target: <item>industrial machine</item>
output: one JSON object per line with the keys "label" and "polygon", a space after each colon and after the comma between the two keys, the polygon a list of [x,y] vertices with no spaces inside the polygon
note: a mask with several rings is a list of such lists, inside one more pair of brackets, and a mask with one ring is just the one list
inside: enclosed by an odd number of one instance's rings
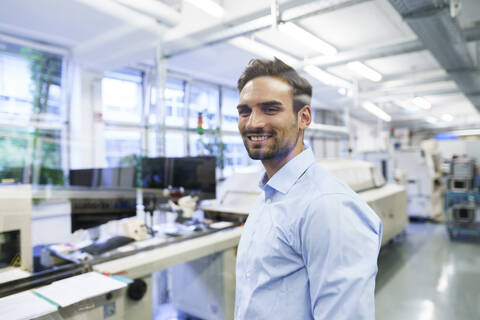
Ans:
{"label": "industrial machine", "polygon": [[450,174],[448,178],[448,188],[445,199],[446,228],[452,240],[456,235],[461,233],[480,236],[480,205],[479,178],[477,171],[475,160],[466,156],[460,157],[453,156],[450,165]]}
{"label": "industrial machine", "polygon": [[396,150],[393,154],[394,167],[405,170],[407,177],[408,209],[408,213],[409,217],[416,218],[438,220],[442,220],[444,216],[443,213],[443,197],[445,190],[440,167],[439,158],[426,148],[409,148],[407,149]]}
{"label": "industrial machine", "polygon": [[475,160],[467,157],[457,157],[452,160],[450,166],[450,174],[448,182],[448,190],[454,192],[469,192],[474,190],[475,186],[475,180],[476,172]]}
{"label": "industrial machine", "polygon": [[24,270],[31,272],[33,262],[32,257],[31,234],[31,214],[32,208],[31,185],[5,184],[0,184],[0,264],[0,268],[13,267],[19,267]]}
{"label": "industrial machine", "polygon": [[[334,174],[338,178],[346,183],[368,203],[381,219],[383,224],[383,235],[382,244],[391,240],[403,230],[408,222],[406,207],[407,200],[405,187],[397,184],[387,184],[383,176],[374,164],[358,160],[336,159],[318,161],[319,165]],[[201,208],[210,216],[215,216],[232,220],[245,220],[256,198],[261,192],[258,183],[263,173],[258,171],[246,173],[235,173],[226,180],[219,188],[219,201],[204,202]]]}

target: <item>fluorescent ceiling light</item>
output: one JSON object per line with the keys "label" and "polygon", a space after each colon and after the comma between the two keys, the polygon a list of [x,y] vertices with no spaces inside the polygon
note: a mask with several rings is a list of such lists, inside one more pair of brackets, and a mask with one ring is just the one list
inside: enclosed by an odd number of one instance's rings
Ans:
{"label": "fluorescent ceiling light", "polygon": [[415,104],[413,104],[409,101],[397,101],[396,104],[400,106],[402,108],[408,111],[408,113],[414,113],[420,110],[419,109]]}
{"label": "fluorescent ceiling light", "polygon": [[337,49],[328,43],[311,33],[291,22],[287,22],[279,25],[278,27],[280,31],[291,36],[292,37],[306,45],[326,55],[335,55],[338,51]]}
{"label": "fluorescent ceiling light", "polygon": [[423,109],[430,109],[432,106],[430,102],[424,98],[422,97],[416,97],[412,99],[412,103],[413,103],[417,106]]}
{"label": "fluorescent ceiling light", "polygon": [[239,48],[250,52],[256,55],[270,59],[276,57],[293,67],[296,67],[299,63],[299,61],[293,57],[287,54],[283,53],[268,46],[245,37],[238,37],[230,40],[229,39],[229,43]]}
{"label": "fluorescent ceiling light", "polygon": [[351,84],[347,81],[331,74],[315,66],[310,65],[304,67],[305,72],[306,72],[318,80],[328,85],[337,87],[346,88],[350,88]]}
{"label": "fluorescent ceiling light", "polygon": [[441,117],[442,120],[446,122],[449,122],[453,120],[453,116],[449,114],[443,114]]}
{"label": "fluorescent ceiling light", "polygon": [[427,116],[425,120],[429,123],[432,124],[436,124],[438,121],[438,119],[432,116],[429,116],[428,118]]}
{"label": "fluorescent ceiling light", "polygon": [[452,133],[457,135],[458,136],[463,136],[476,135],[480,135],[480,129],[470,129],[466,130],[462,130],[452,131]]}
{"label": "fluorescent ceiling light", "polygon": [[348,67],[353,71],[359,75],[372,81],[378,82],[382,79],[382,75],[380,73],[364,64],[358,61],[354,61],[347,64]]}
{"label": "fluorescent ceiling light", "polygon": [[366,101],[362,103],[362,107],[368,111],[382,120],[389,122],[391,121],[391,116],[389,115],[373,103],[369,101]]}
{"label": "fluorescent ceiling light", "polygon": [[185,0],[185,1],[190,3],[195,6],[207,13],[215,17],[220,18],[223,16],[225,11],[224,8],[214,1],[212,0]]}

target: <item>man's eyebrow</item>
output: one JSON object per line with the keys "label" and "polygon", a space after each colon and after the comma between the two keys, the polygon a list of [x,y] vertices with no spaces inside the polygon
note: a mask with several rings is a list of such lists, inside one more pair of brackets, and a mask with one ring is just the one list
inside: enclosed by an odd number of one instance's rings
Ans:
{"label": "man's eyebrow", "polygon": [[283,104],[279,101],[273,100],[269,101],[267,101],[259,103],[258,105],[263,107],[274,106],[282,105]]}
{"label": "man's eyebrow", "polygon": [[240,104],[237,106],[237,110],[248,108],[248,105],[246,104]]}

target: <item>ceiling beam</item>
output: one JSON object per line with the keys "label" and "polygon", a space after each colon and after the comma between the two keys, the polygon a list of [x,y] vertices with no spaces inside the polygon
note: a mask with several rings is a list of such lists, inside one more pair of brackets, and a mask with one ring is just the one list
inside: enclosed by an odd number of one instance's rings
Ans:
{"label": "ceiling beam", "polygon": [[471,70],[465,70],[447,73],[444,70],[440,69],[426,71],[413,73],[404,73],[397,75],[393,75],[383,78],[386,80],[379,83],[363,82],[360,83],[360,92],[367,93],[371,91],[375,91],[387,89],[399,89],[403,87],[415,85],[429,84],[438,82],[453,81],[454,79],[451,75],[464,76],[472,73],[480,77],[480,68],[476,68]]}
{"label": "ceiling beam", "polygon": [[[163,45],[163,52],[164,56],[169,57],[188,52],[209,45],[229,40],[232,38],[249,34],[270,28],[272,25],[271,12],[270,8],[265,8],[242,17],[207,28],[178,39],[168,40],[168,34]],[[318,0],[291,0],[279,5],[280,15],[280,20],[282,23],[299,20],[314,15],[314,16],[366,2],[373,0],[332,0],[328,1]]]}
{"label": "ceiling beam", "polygon": [[[442,2],[441,4],[435,0],[416,0],[414,7],[411,0],[388,0],[397,11],[423,44],[430,52],[441,66],[448,72],[459,88],[476,108],[480,111],[480,99],[476,98],[480,95],[480,78],[476,72],[461,72],[475,69],[475,65],[467,46],[466,35],[464,35],[457,21],[451,17],[449,7]],[[467,36],[475,35],[476,31]]]}
{"label": "ceiling beam", "polygon": [[[398,55],[421,51],[426,49],[421,40],[412,40],[395,44],[373,48],[354,50],[341,52],[337,55],[329,56],[324,55],[304,60],[304,65],[315,65],[322,68],[335,67],[333,66],[343,65],[353,61],[362,61]],[[465,29],[461,32],[466,41],[471,42],[480,40],[480,26],[476,26]]]}

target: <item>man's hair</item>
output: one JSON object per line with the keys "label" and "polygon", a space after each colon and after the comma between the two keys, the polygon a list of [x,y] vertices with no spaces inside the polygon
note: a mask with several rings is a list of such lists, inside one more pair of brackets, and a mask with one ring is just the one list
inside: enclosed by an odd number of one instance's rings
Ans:
{"label": "man's hair", "polygon": [[249,81],[257,77],[268,76],[279,78],[288,83],[292,87],[293,105],[293,110],[296,116],[298,111],[306,105],[310,105],[312,94],[312,86],[307,80],[299,75],[292,67],[275,57],[274,60],[258,59],[254,59],[250,60],[244,71],[238,80],[237,86],[239,93]]}

